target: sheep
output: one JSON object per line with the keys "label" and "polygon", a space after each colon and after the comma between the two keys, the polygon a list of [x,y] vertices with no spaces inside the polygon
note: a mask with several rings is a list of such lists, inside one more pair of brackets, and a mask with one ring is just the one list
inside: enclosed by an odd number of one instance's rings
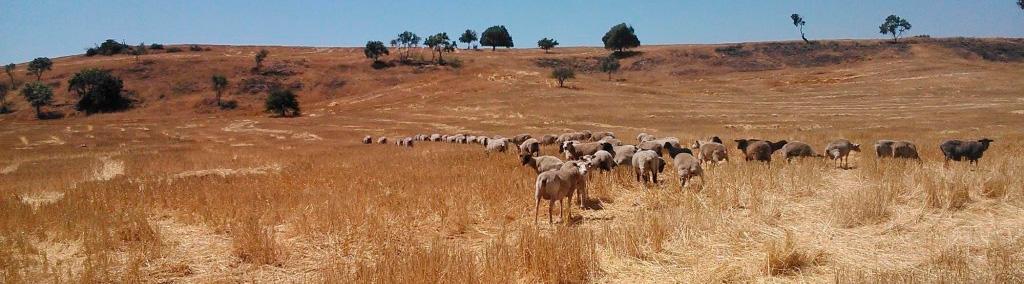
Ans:
{"label": "sheep", "polygon": [[486,143],[489,139],[488,137],[484,136],[477,136],[477,140],[475,142],[482,145],[486,145]]}
{"label": "sheep", "polygon": [[995,141],[988,138],[983,138],[976,141],[950,140],[943,141],[940,145],[940,149],[943,153],[945,158],[944,165],[948,166],[950,160],[960,161],[967,159],[970,164],[978,164],[978,160],[982,158],[983,154],[989,147],[991,142]]}
{"label": "sheep", "polygon": [[907,141],[898,141],[893,144],[893,158],[913,159],[918,160],[920,159],[917,149],[916,145],[911,142]]}
{"label": "sheep", "polygon": [[825,155],[830,159],[837,163],[841,161],[842,163],[842,168],[846,169],[849,168],[848,163],[848,156],[851,151],[861,152],[860,144],[852,143],[851,141],[844,139],[838,139],[828,144],[825,151]]}
{"label": "sheep", "polygon": [[469,135],[470,136],[466,136],[466,138],[463,144],[474,143],[477,141],[477,136]]}
{"label": "sheep", "polygon": [[605,139],[606,138],[610,138],[612,139],[616,138],[613,132],[598,132],[592,134],[591,139],[594,141],[601,141]]}
{"label": "sheep", "polygon": [[[536,200],[535,207],[535,224],[539,223],[539,206],[542,199],[549,201],[549,224],[553,222],[553,207],[556,200],[560,203],[560,216],[563,223],[566,223],[566,213],[571,217],[571,208],[565,206],[564,200],[568,197],[571,206],[572,202],[572,194],[578,190],[581,192],[585,190],[585,182],[589,164],[581,162],[569,162],[559,169],[540,173],[536,179],[535,188],[535,196]],[[584,198],[580,198],[581,205]]]}
{"label": "sheep", "polygon": [[656,139],[656,137],[652,135],[645,133],[641,133],[636,136],[638,143],[640,143]]}
{"label": "sheep", "polygon": [[540,143],[536,139],[532,138],[528,138],[519,145],[519,150],[521,154],[536,156],[540,155]]}
{"label": "sheep", "polygon": [[813,150],[811,146],[805,143],[798,141],[794,141],[788,143],[782,147],[782,153],[788,163],[794,158],[803,157],[822,157],[822,155],[818,154]]}
{"label": "sheep", "polygon": [[658,141],[653,140],[649,140],[647,141],[643,141],[636,145],[637,150],[648,150],[656,152],[660,157],[664,151],[662,151],[663,143],[659,143]]}
{"label": "sheep", "polygon": [[745,160],[750,161],[755,160],[770,163],[772,154],[782,148],[785,144],[789,143],[785,139],[777,142],[773,142],[765,140],[751,139],[736,139],[733,141],[737,142],[737,148],[743,151]]}
{"label": "sheep", "polygon": [[387,144],[387,137],[383,136],[379,137],[377,142],[379,143],[377,144]]}
{"label": "sheep", "polygon": [[414,147],[414,141],[416,140],[411,137],[407,137],[402,140],[403,142],[403,146],[411,148]]}
{"label": "sheep", "polygon": [[717,163],[728,162],[727,148],[720,142],[713,142],[716,141],[722,141],[717,137],[713,137],[711,142],[698,140],[691,146],[695,149],[697,149],[698,153],[697,157],[700,162],[715,162]]}
{"label": "sheep", "polygon": [[686,182],[693,177],[699,176],[701,180],[702,187],[704,182],[703,171],[700,162],[693,154],[691,150],[687,148],[681,148],[672,146],[669,142],[665,142],[665,146],[673,160],[675,166],[680,180],[681,188],[685,187]]}
{"label": "sheep", "polygon": [[597,141],[606,142],[607,142],[613,145],[614,146],[621,146],[625,144],[622,141],[611,136],[606,136]]}
{"label": "sheep", "polygon": [[364,144],[372,144],[372,136],[371,136],[368,135],[363,137],[362,142]]}
{"label": "sheep", "polygon": [[881,158],[888,157],[893,157],[893,144],[897,141],[891,140],[878,140],[875,144],[876,153],[877,157]]}
{"label": "sheep", "polygon": [[614,152],[614,156],[613,160],[615,164],[620,166],[623,165],[627,165],[631,163],[633,156],[637,150],[637,147],[632,145],[624,145],[622,146],[617,146],[613,147]]}
{"label": "sheep", "polygon": [[556,143],[558,136],[550,134],[546,134],[538,141],[543,145],[548,145]]}
{"label": "sheep", "polygon": [[499,139],[488,139],[485,146],[485,151],[489,153],[496,152],[505,152],[507,149],[508,140],[504,138]]}
{"label": "sheep", "polygon": [[520,158],[522,165],[532,167],[538,174],[540,173],[561,168],[563,163],[559,158],[552,156],[543,156],[535,157],[531,155],[520,155]]}
{"label": "sheep", "polygon": [[589,163],[591,168],[595,168],[600,169],[603,171],[610,171],[616,166],[613,155],[609,152],[604,150],[598,150],[595,154],[591,155],[587,155],[583,157],[583,160]]}
{"label": "sheep", "polygon": [[442,135],[440,134],[436,134],[436,133],[430,135],[429,140],[434,142],[438,142],[442,141]]}
{"label": "sheep", "polygon": [[573,141],[582,141],[587,140],[590,138],[585,133],[581,132],[573,132],[569,133],[565,133],[560,135],[556,138],[556,142],[560,145],[564,143],[564,142]]}
{"label": "sheep", "polygon": [[637,181],[640,182],[647,183],[649,177],[651,182],[657,183],[657,175],[664,170],[665,162],[658,153],[651,150],[640,150],[634,154],[631,163],[636,176]]}
{"label": "sheep", "polygon": [[563,142],[560,152],[563,152],[567,160],[579,160],[582,156],[591,155],[600,150],[604,150],[614,154],[614,148],[610,143],[604,142],[594,142],[582,143],[571,141]]}
{"label": "sheep", "polygon": [[518,145],[526,141],[527,139],[531,139],[533,137],[529,134],[523,133],[524,134],[519,134],[512,137],[510,141],[515,144]]}

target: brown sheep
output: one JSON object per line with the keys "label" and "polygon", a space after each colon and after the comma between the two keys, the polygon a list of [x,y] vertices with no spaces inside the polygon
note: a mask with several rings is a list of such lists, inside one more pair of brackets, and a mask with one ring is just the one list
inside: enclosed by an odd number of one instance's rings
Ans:
{"label": "brown sheep", "polygon": [[698,151],[697,159],[702,163],[707,162],[712,162],[719,163],[728,162],[727,148],[721,142],[705,141],[699,141],[699,140],[694,143],[692,147]]}
{"label": "brown sheep", "polygon": [[517,145],[521,144],[527,140],[527,139],[531,139],[533,137],[529,134],[523,133],[524,134],[520,134],[513,136],[510,140],[511,142]]}
{"label": "brown sheep", "polygon": [[594,168],[599,169],[603,172],[607,171],[611,171],[615,166],[614,157],[610,152],[604,150],[600,150],[595,153],[596,154],[583,156],[583,160],[590,164],[590,168]]}
{"label": "brown sheep", "polygon": [[893,157],[893,144],[897,141],[891,140],[879,140],[874,144],[876,151],[877,157],[881,158],[888,157]]}
{"label": "brown sheep", "polygon": [[542,145],[548,145],[555,144],[558,138],[558,136],[550,134],[547,134],[542,137],[539,141]]}
{"label": "brown sheep", "polygon": [[664,170],[665,162],[658,153],[650,150],[641,150],[634,154],[631,163],[638,182],[648,183],[648,179],[653,183],[657,183],[657,175]]}
{"label": "brown sheep", "polygon": [[642,142],[641,142],[635,147],[639,150],[648,150],[656,152],[659,156],[661,156],[663,152],[662,150],[663,144],[655,140],[650,140]]}
{"label": "brown sheep", "polygon": [[737,142],[737,148],[743,151],[745,160],[748,161],[760,161],[770,163],[772,154],[776,151],[780,150],[784,145],[788,143],[785,139],[777,142],[754,139],[737,139],[733,141]]}
{"label": "brown sheep", "polygon": [[814,151],[810,145],[799,141],[794,141],[788,143],[782,147],[781,151],[788,162],[795,158],[810,157],[823,157]]}
{"label": "brown sheep", "polygon": [[645,133],[641,133],[637,135],[637,142],[640,143],[652,140],[654,140],[657,138],[653,135],[652,135]]}
{"label": "brown sheep", "polygon": [[600,141],[606,138],[612,138],[612,139],[616,138],[613,132],[597,132],[597,133],[593,133],[591,137],[591,140],[596,141]]}
{"label": "brown sheep", "polygon": [[631,163],[633,156],[637,150],[636,146],[630,145],[624,145],[622,146],[617,146],[613,147],[614,151],[614,156],[613,160],[617,166],[627,165]]}
{"label": "brown sheep", "polygon": [[522,154],[537,156],[540,154],[540,143],[536,139],[532,138],[528,138],[519,145],[519,152]]}
{"label": "brown sheep", "polygon": [[893,157],[896,158],[910,159],[919,160],[920,158],[917,149],[916,145],[908,141],[898,141],[893,144]]}
{"label": "brown sheep", "polygon": [[849,153],[852,151],[861,152],[860,144],[853,143],[848,140],[844,139],[838,139],[828,144],[825,151],[825,155],[836,163],[841,162],[842,164],[842,168],[847,169],[849,168],[848,161]]}
{"label": "brown sheep", "polygon": [[[549,223],[553,223],[553,207],[556,200],[560,203],[560,216],[563,223],[565,223],[567,214],[571,217],[572,194],[577,191],[581,191],[586,190],[580,186],[585,186],[586,175],[588,170],[588,164],[584,162],[568,162],[560,169],[540,173],[536,179],[535,188],[535,224],[538,223],[539,206],[542,199],[549,201]],[[569,199],[570,207],[565,206],[564,199]],[[584,199],[580,198],[581,204]]]}
{"label": "brown sheep", "polygon": [[538,174],[540,173],[561,168],[563,163],[559,158],[552,156],[545,156],[535,157],[531,155],[520,155],[522,165],[532,167]]}
{"label": "brown sheep", "polygon": [[581,143],[572,141],[568,141],[563,143],[559,151],[564,153],[567,160],[577,160],[586,155],[592,155],[598,151],[604,150],[614,154],[614,148],[610,143],[604,142],[593,142]]}

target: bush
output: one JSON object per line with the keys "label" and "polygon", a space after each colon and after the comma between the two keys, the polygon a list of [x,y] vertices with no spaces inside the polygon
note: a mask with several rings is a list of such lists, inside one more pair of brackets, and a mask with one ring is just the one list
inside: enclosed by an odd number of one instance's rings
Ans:
{"label": "bush", "polygon": [[166,51],[167,53],[171,53],[182,52],[183,50],[181,48],[177,47],[169,47],[171,48],[167,48]]}
{"label": "bush", "polygon": [[164,49],[164,45],[156,43],[152,43],[149,48],[155,50],[162,50]]}
{"label": "bush", "polygon": [[299,103],[295,94],[291,90],[283,89],[277,89],[270,92],[265,102],[266,111],[275,113],[281,116],[288,116],[290,111],[290,115],[295,116],[299,115],[300,113]]}
{"label": "bush", "polygon": [[76,105],[76,109],[91,114],[101,112],[109,112],[122,110],[130,107],[131,102],[122,95],[123,81],[104,70],[90,68],[82,71],[74,75],[69,81],[68,91],[76,93],[80,98]]}
{"label": "bush", "polygon": [[124,44],[118,42],[112,39],[108,39],[96,47],[87,49],[86,52],[86,56],[103,55],[108,56],[125,53],[130,53],[133,49],[131,46]]}
{"label": "bush", "polygon": [[558,67],[553,70],[551,76],[558,81],[560,87],[564,87],[564,82],[569,79],[575,78],[575,74],[573,70],[569,68],[563,67]]}
{"label": "bush", "polygon": [[201,46],[197,45],[190,45],[189,50],[195,52],[203,51],[204,50]]}

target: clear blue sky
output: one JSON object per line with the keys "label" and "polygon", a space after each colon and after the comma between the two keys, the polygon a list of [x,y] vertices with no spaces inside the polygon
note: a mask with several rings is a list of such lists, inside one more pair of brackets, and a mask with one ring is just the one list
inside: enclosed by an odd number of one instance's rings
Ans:
{"label": "clear blue sky", "polygon": [[256,45],[361,46],[368,40],[387,41],[403,30],[410,30],[422,36],[444,31],[456,35],[467,28],[481,31],[488,26],[502,24],[509,29],[517,47],[533,47],[540,37],[554,37],[564,46],[601,45],[600,38],[611,25],[624,22],[634,25],[642,44],[711,43],[799,39],[788,16],[799,12],[807,21],[806,31],[810,39],[833,38],[881,38],[877,28],[886,15],[895,14],[908,19],[913,25],[910,35],[993,37],[1024,37],[1024,13],[1013,0],[785,1],[746,0],[742,1],[591,1],[576,0],[438,1],[348,1],[133,0],[0,0],[0,62],[24,62],[39,56],[56,57],[78,53],[109,37],[135,45],[140,42]]}

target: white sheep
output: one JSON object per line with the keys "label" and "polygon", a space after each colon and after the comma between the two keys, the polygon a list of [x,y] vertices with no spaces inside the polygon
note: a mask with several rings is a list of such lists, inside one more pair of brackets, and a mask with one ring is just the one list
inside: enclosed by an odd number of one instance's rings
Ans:
{"label": "white sheep", "polygon": [[[560,169],[540,173],[536,179],[535,188],[535,196],[536,200],[535,207],[535,224],[538,224],[539,212],[539,206],[542,199],[549,201],[549,223],[553,223],[553,207],[556,200],[560,203],[560,216],[563,223],[566,223],[566,216],[571,217],[571,210],[572,196],[574,192],[585,190],[585,182],[588,169],[588,164],[584,162],[567,162]],[[570,207],[565,206],[564,199],[569,199]],[[583,197],[581,197],[579,202],[583,203]]]}

